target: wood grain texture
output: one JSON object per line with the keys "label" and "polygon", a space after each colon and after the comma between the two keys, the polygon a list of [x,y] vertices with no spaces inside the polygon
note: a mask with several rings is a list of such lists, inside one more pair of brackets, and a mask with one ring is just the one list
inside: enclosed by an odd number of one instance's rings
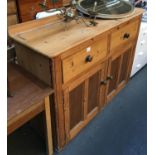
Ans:
{"label": "wood grain texture", "polygon": [[55,93],[55,105],[54,103],[55,109],[56,126],[57,141],[56,139],[56,141],[57,145],[56,143],[56,148],[57,150],[61,150],[64,146],[66,142],[65,131],[65,125],[64,108],[63,98],[62,85],[62,74],[61,61],[60,57],[56,57],[58,58],[54,58],[52,62],[52,69],[51,67],[52,72],[51,72],[52,74],[54,87]]}
{"label": "wood grain texture", "polygon": [[100,84],[100,80],[101,82],[100,77],[100,72],[95,73],[93,76],[92,75],[89,79],[89,83],[88,92],[88,113],[90,113],[94,108],[99,107],[99,97],[100,91],[99,93]]}
{"label": "wood grain texture", "polygon": [[14,0],[8,0],[7,3],[7,15],[14,14],[17,12],[16,3],[16,1]]}
{"label": "wood grain texture", "polygon": [[119,79],[118,84],[119,84],[125,80],[126,80],[128,71],[128,65],[131,57],[131,53],[132,49],[128,49],[122,56],[122,62],[121,69],[119,70],[121,70]]}
{"label": "wood grain texture", "polygon": [[[138,30],[135,33],[134,31],[135,36],[130,39],[127,39],[123,44],[123,40],[120,45],[113,49],[111,48],[110,54],[112,58],[113,59],[117,59],[115,58],[120,57],[120,65],[118,73],[117,82],[116,82],[117,87],[112,93],[108,95],[107,100],[108,103],[121,89],[125,87],[126,83],[128,82],[131,71],[131,67],[133,62],[133,56],[135,52],[134,48],[136,44],[139,30],[141,15],[136,19],[135,23],[137,23],[136,29]],[[122,28],[121,28],[117,31],[121,31]],[[130,25],[131,25],[130,21],[129,24]]]}
{"label": "wood grain texture", "polygon": [[46,57],[34,52],[30,49],[22,45],[17,43],[16,46],[16,54],[19,65],[23,67],[26,70],[32,74],[37,78],[42,81],[46,84],[50,86],[51,87],[53,87],[52,82],[52,78],[50,70],[50,66],[51,60]]}
{"label": "wood grain texture", "polygon": [[107,60],[101,65],[103,66],[101,70],[101,77],[100,81],[101,79],[100,84],[100,93],[99,100],[100,110],[103,109],[106,104],[106,91],[107,83],[105,84],[101,84],[101,81],[106,81],[107,80],[108,68],[108,60]]}
{"label": "wood grain texture", "polygon": [[102,66],[104,69],[105,65],[106,64],[102,64],[93,69],[88,72],[87,71],[87,75],[80,77],[75,81],[70,84],[68,84],[68,86],[64,91],[64,99],[65,119],[65,123],[67,142],[69,141],[76,136],[83,127],[87,125],[90,120],[97,114],[100,108],[99,99],[100,101],[100,86],[101,74]]}
{"label": "wood grain texture", "polygon": [[[64,83],[68,81],[80,73],[85,71],[87,69],[91,67],[100,60],[102,60],[106,57],[107,53],[107,38],[106,36],[102,38],[104,39],[99,40],[96,42],[92,44],[91,44],[87,47],[81,51],[79,51],[68,57],[64,59],[63,59],[62,63],[63,71],[63,79]],[[92,59],[92,61],[90,62],[86,62],[86,59],[89,55]],[[88,48],[92,49],[88,52],[87,53],[87,48]]]}
{"label": "wood grain texture", "polygon": [[79,75],[81,76],[79,76],[74,79],[69,81],[68,83],[64,84],[63,84],[62,88],[63,90],[67,88],[68,86],[69,91],[70,91],[75,88],[76,88],[77,85],[82,83],[83,82],[87,79],[90,79],[88,78],[97,72],[97,71],[101,70],[104,65],[105,64],[101,64],[99,61],[97,65],[92,67],[93,68],[88,69],[87,71],[82,74]]}
{"label": "wood grain texture", "polygon": [[[65,25],[56,22],[58,21],[56,17],[50,17],[35,21],[20,24],[9,28],[9,34],[18,43],[23,45],[29,49],[34,53],[46,58],[50,60],[49,66],[51,67],[50,74],[53,81],[55,92],[55,103],[54,103],[56,127],[57,143],[57,149],[61,150],[67,142],[77,135],[82,128],[96,115],[101,107],[105,105],[106,98],[111,98],[119,92],[125,85],[127,81],[126,73],[128,75],[133,57],[130,58],[128,54],[124,55],[126,51],[135,46],[138,33],[136,33],[127,25],[134,26],[134,21],[138,26],[140,16],[143,11],[140,9],[135,9],[135,13],[131,16],[127,18],[115,20],[98,20],[98,23],[97,27],[86,27],[82,24],[77,24],[73,21],[68,25],[68,29],[64,30]],[[93,52],[104,49],[103,46],[106,47],[106,55],[99,55],[99,59],[96,59],[95,63],[87,68],[81,62],[85,60],[84,58],[85,48],[97,44],[93,49]],[[111,83],[109,93],[106,92],[110,85],[105,86],[100,86],[98,85],[101,79],[103,80],[107,78],[107,71],[109,74],[114,74],[114,82]],[[128,29],[134,35],[128,40],[124,42],[119,39]],[[73,68],[67,69],[74,63],[79,60],[77,68],[73,65]],[[64,73],[68,78],[65,83],[63,83]],[[120,77],[125,83],[119,85]],[[75,90],[83,84],[82,88],[75,92]],[[114,44],[110,41],[112,39],[116,40]],[[103,63],[109,61],[108,66]],[[115,35],[116,33],[120,34],[118,38]],[[120,66],[125,64],[124,69]],[[129,62],[126,65],[126,63],[129,57]],[[64,68],[64,61],[67,65]],[[102,93],[103,93],[103,97],[101,98]],[[127,70],[127,73],[123,72]],[[78,96],[78,99],[74,99]]]}
{"label": "wood grain texture", "polygon": [[89,91],[88,89],[89,87],[89,81],[88,77],[85,81],[84,86],[84,108],[83,106],[84,110],[83,108],[84,120],[88,119],[87,118],[88,112],[88,97],[89,93],[88,95]]}
{"label": "wood grain texture", "polygon": [[8,81],[10,84],[11,89],[13,93],[13,97],[8,97],[7,102],[7,110],[8,130],[9,128],[8,133],[9,133],[13,131],[27,121],[34,117],[34,116],[42,111],[43,111],[44,107],[42,106],[44,97],[49,95],[54,92],[53,91],[53,90],[46,85],[37,80],[31,75],[29,74],[18,66],[13,64],[9,64],[8,69]]}
{"label": "wood grain texture", "polygon": [[[96,27],[87,27],[83,24],[78,24],[73,21],[68,24],[68,28],[65,32],[65,26],[62,22],[62,24],[58,23],[57,24],[55,23],[59,21],[54,17],[49,17],[41,20],[37,22],[31,21],[33,22],[24,23],[9,28],[9,33],[10,37],[19,42],[27,46],[35,51],[40,53],[48,57],[54,57],[59,55],[74,47],[79,48],[82,42],[83,43],[92,39],[92,38],[96,38],[100,36],[102,34],[106,32],[110,31],[119,25],[122,24],[122,26],[128,22],[129,20],[133,20],[139,16],[144,11],[141,9],[135,9],[135,12],[129,17],[121,19],[113,20],[97,20],[98,24]],[[61,41],[61,46],[57,43]],[[53,21],[54,22],[49,22],[49,21]]]}
{"label": "wood grain texture", "polygon": [[44,100],[45,112],[46,126],[47,140],[47,154],[49,155],[53,155],[53,147],[52,134],[51,121],[51,117],[50,106],[49,95],[47,98],[46,96]]}
{"label": "wood grain texture", "polygon": [[70,113],[69,109],[70,111],[69,104],[69,91],[67,87],[64,91],[64,110],[65,124],[65,130],[66,140],[66,144],[68,142],[70,138],[70,133],[69,135],[70,129]]}
{"label": "wood grain texture", "polygon": [[139,23],[137,33],[135,40],[135,44],[133,46],[133,50],[132,48],[133,51],[131,55],[131,60],[129,64],[129,71],[127,77],[127,81],[129,81],[131,72],[132,66],[134,59],[135,53],[136,45],[138,38],[140,29],[140,25],[142,16],[142,14],[141,14],[138,19]]}
{"label": "wood grain texture", "polygon": [[[106,102],[108,102],[124,87],[127,82],[127,75],[131,74],[130,73],[128,66],[129,67],[132,60],[131,56],[133,52],[133,47],[136,43],[136,41],[135,40],[137,35],[130,40],[125,41],[123,44],[121,42],[119,46],[118,46],[113,49],[110,50],[109,61],[108,71],[108,75],[106,76],[113,76],[113,78],[112,80],[108,80],[108,82],[106,90],[107,93],[105,94],[109,94],[107,96]],[[124,61],[123,55],[124,57],[125,52],[129,52],[125,59]],[[140,24],[138,19],[137,18],[135,22],[137,22],[138,23],[137,28],[139,25]],[[123,78],[122,76],[124,76],[124,79],[120,84],[120,78]],[[120,33],[123,27],[119,29]],[[113,38],[111,37],[110,37],[111,39]],[[129,24],[131,24],[130,22]]]}
{"label": "wood grain texture", "polygon": [[67,142],[73,138],[79,132],[83,126],[84,122],[84,89],[84,82],[81,82],[83,83],[77,85],[76,87],[69,91],[69,89],[65,89],[64,92],[64,101],[65,119],[65,124],[66,138],[66,142]]}
{"label": "wood grain texture", "polygon": [[[19,110],[14,111],[16,112],[14,117],[9,117],[9,120],[7,122],[7,132],[8,136],[10,134],[23,125],[27,122],[34,118],[37,115],[43,111],[44,111],[43,101],[39,102],[37,102],[32,105],[32,106],[25,109],[24,110],[23,112],[21,107],[20,109],[20,105],[18,108]],[[10,106],[9,104],[8,107]]]}
{"label": "wood grain texture", "polygon": [[84,101],[83,103],[84,99],[84,87],[83,83],[82,83],[70,92],[69,93],[69,105],[70,111],[69,109],[70,113],[70,130],[76,125],[82,121],[83,121],[84,117]]}
{"label": "wood grain texture", "polygon": [[130,72],[129,67],[131,63],[133,58],[131,57],[133,52],[133,48],[135,44],[135,40],[132,44],[129,40],[129,42],[122,45],[121,45],[117,48],[110,53],[112,53],[111,58],[109,61],[109,66],[108,76],[112,76],[114,78],[110,80],[109,81],[107,87],[107,102],[108,102],[123,88],[126,84],[128,80],[128,74],[130,74]]}
{"label": "wood grain texture", "polygon": [[11,14],[13,15],[8,15],[7,18],[7,26],[9,26],[14,25],[18,23],[18,18],[16,14]]}
{"label": "wood grain texture", "polygon": [[[137,33],[139,22],[138,20],[134,20],[136,21],[132,21],[123,26],[124,27],[118,26],[116,31],[115,29],[114,31],[111,35],[111,44],[110,48],[111,50],[117,48],[119,46],[120,46],[125,43],[130,41],[135,38]],[[130,36],[128,38],[124,38],[124,35],[127,34]]]}
{"label": "wood grain texture", "polygon": [[[99,64],[98,66],[94,67],[86,72],[85,73],[85,74],[80,76],[80,77],[68,84],[64,84],[66,85],[64,89],[64,102],[65,120],[66,136],[67,140],[66,142],[70,141],[70,140],[76,136],[83,127],[87,125],[90,120],[96,115],[99,110],[100,104],[99,106],[100,89],[100,85],[99,85],[101,76],[100,78],[101,69],[105,67],[105,64]],[[97,86],[97,90],[95,89]],[[95,91],[96,93],[93,92]],[[88,110],[89,107],[89,112]]]}
{"label": "wood grain texture", "polygon": [[112,60],[111,64],[111,68],[109,76],[112,76],[113,78],[110,82],[109,80],[108,94],[112,93],[116,88],[117,86],[118,75],[120,67],[120,63],[121,57],[120,56],[116,58],[117,59]]}
{"label": "wood grain texture", "polygon": [[14,96],[8,98],[8,111],[7,116],[8,114],[8,121],[11,117],[12,118],[22,112],[29,107],[30,107],[37,102],[41,100],[46,96],[51,94],[54,91],[46,85],[37,80],[36,78],[29,74],[21,68],[19,66],[12,64],[11,63],[8,67],[8,80],[12,89],[13,93]]}

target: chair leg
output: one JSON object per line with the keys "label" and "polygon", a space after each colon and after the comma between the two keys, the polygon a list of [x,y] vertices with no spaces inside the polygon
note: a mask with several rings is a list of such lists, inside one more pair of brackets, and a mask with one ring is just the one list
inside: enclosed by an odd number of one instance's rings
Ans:
{"label": "chair leg", "polygon": [[45,112],[46,126],[47,140],[47,154],[49,155],[53,155],[53,146],[52,135],[51,120],[50,107],[49,96],[45,97],[45,102],[44,100],[45,106]]}

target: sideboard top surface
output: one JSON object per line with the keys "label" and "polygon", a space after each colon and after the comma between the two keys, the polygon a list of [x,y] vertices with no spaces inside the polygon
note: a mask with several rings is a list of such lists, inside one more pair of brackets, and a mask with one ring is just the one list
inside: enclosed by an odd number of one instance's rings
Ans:
{"label": "sideboard top surface", "polygon": [[125,18],[113,20],[97,20],[98,24],[97,26],[93,27],[94,26],[88,27],[86,27],[81,21],[78,25],[75,21],[69,23],[68,22],[66,26],[64,22],[59,22],[58,18],[56,17],[57,16],[44,18],[39,20],[35,20],[19,24],[12,26],[10,26],[8,32],[9,32],[9,36],[15,40],[16,42],[20,43],[45,56],[51,58],[55,57],[74,47],[75,47],[86,41],[90,40],[101,34],[108,31],[117,26],[132,19],[137,17],[143,13],[143,9],[135,8],[135,9],[134,13],[130,16]]}

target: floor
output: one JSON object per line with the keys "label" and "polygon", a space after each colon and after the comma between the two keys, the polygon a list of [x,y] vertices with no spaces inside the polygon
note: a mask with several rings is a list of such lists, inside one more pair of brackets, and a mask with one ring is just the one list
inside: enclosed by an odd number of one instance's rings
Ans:
{"label": "floor", "polygon": [[[53,155],[146,155],[147,153],[147,74],[147,67],[145,67],[132,78],[127,85],[111,102],[106,108],[102,111],[81,131],[79,135],[75,138],[66,146],[62,152],[56,153]],[[36,133],[32,131],[32,129],[25,125],[25,126],[19,129],[8,137],[8,155],[45,155],[45,144]]]}

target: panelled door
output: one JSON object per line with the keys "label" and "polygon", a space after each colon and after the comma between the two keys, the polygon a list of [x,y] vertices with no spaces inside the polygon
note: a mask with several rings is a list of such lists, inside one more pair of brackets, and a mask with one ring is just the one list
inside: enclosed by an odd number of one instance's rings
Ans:
{"label": "panelled door", "polygon": [[103,74],[105,69],[102,69],[105,67],[101,68],[96,71],[95,70],[83,78],[79,79],[76,81],[70,84],[69,85],[64,91],[64,102],[65,120],[65,124],[66,136],[67,140],[69,140],[73,138],[92,118],[97,114],[100,108],[104,103],[102,102],[104,101],[103,96],[100,95],[103,90],[101,83],[104,74]]}
{"label": "panelled door", "polygon": [[115,52],[112,57],[111,57],[109,61],[109,65],[107,79],[107,102],[109,102],[112,98],[114,96],[124,87],[128,80],[128,76],[130,73],[130,68],[132,61],[131,57],[132,57],[133,48],[132,46],[128,46],[125,48],[116,49],[118,50],[113,52]]}

